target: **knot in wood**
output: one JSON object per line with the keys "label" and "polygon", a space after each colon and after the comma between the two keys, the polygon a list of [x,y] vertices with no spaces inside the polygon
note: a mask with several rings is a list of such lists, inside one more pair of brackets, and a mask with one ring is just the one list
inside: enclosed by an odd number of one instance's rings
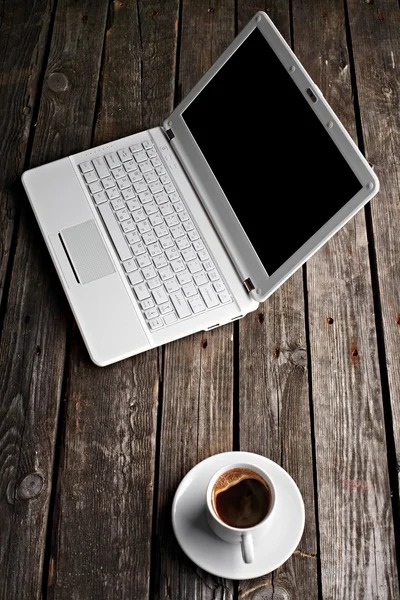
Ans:
{"label": "knot in wood", "polygon": [[297,348],[297,349],[293,351],[291,358],[292,362],[297,366],[304,368],[307,364],[307,354],[306,350],[301,348]]}
{"label": "knot in wood", "polygon": [[31,473],[26,476],[19,484],[16,489],[15,494],[16,500],[27,500],[32,499],[38,496],[42,491],[44,484],[43,476],[38,473]]}
{"label": "knot in wood", "polygon": [[68,80],[66,76],[62,73],[55,72],[49,75],[48,80],[48,85],[50,89],[54,92],[59,92],[66,91],[68,87]]}

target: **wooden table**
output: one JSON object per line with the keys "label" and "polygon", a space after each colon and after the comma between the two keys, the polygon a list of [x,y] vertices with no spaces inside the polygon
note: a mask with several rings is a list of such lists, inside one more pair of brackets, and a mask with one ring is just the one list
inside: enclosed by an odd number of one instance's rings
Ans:
{"label": "wooden table", "polygon": [[[274,0],[266,3],[236,0],[139,0],[17,0],[2,4],[0,19],[0,299],[0,599],[201,599],[399,599],[395,536],[400,530],[399,496],[400,420],[400,297],[399,108],[400,12],[397,0]],[[378,173],[382,192],[264,304],[240,322],[187,338],[103,369],[91,364],[20,183],[22,170],[161,123],[258,9],[266,9]],[[177,484],[193,465],[212,454],[235,449],[254,451],[277,461],[296,479],[306,504],[306,528],[299,546],[290,560],[273,573],[256,580],[237,582],[216,579],[195,566],[180,550],[170,528],[170,507]],[[244,132],[237,147],[247,144]]]}

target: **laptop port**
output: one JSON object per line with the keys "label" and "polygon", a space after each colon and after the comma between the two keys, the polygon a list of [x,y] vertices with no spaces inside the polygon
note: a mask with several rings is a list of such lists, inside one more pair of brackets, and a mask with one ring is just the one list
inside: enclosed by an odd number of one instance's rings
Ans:
{"label": "laptop port", "polygon": [[219,323],[212,326],[208,327],[208,330],[210,330],[219,326],[219,324]]}
{"label": "laptop port", "polygon": [[306,91],[308,95],[311,99],[313,103],[316,103],[317,101],[317,97],[311,89],[312,88],[308,88]]}
{"label": "laptop port", "polygon": [[231,321],[234,321],[239,319],[243,317],[243,315],[239,315],[239,316],[232,318]]}

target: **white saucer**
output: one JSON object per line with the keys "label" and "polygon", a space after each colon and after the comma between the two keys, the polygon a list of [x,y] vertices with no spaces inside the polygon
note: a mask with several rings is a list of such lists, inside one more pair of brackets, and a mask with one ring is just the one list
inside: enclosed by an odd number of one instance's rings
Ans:
{"label": "white saucer", "polygon": [[[183,478],[175,494],[172,509],[172,524],[178,542],[183,550],[192,561],[207,572],[223,578],[244,580],[259,577],[276,569],[290,557],[299,543],[303,532],[305,519],[303,499],[297,486],[287,472],[274,462],[260,455],[246,452],[228,452],[215,455],[199,463]],[[213,474],[221,467],[238,462],[251,462],[263,469],[269,474],[275,485],[277,500],[275,512],[266,536],[254,542],[255,550],[255,561],[250,564],[245,564],[241,556],[240,544],[228,544],[215,535],[209,527],[206,518],[206,488]]]}

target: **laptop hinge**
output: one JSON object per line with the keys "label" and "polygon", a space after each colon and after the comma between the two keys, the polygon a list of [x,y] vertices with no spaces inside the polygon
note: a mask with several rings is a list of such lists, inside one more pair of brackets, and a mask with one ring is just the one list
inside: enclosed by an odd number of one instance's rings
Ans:
{"label": "laptop hinge", "polygon": [[170,129],[166,129],[165,132],[167,136],[170,139],[168,140],[172,140],[175,136],[172,130]]}
{"label": "laptop hinge", "polygon": [[244,282],[244,284],[246,288],[247,291],[250,292],[255,289],[255,287],[250,278],[247,278]]}

